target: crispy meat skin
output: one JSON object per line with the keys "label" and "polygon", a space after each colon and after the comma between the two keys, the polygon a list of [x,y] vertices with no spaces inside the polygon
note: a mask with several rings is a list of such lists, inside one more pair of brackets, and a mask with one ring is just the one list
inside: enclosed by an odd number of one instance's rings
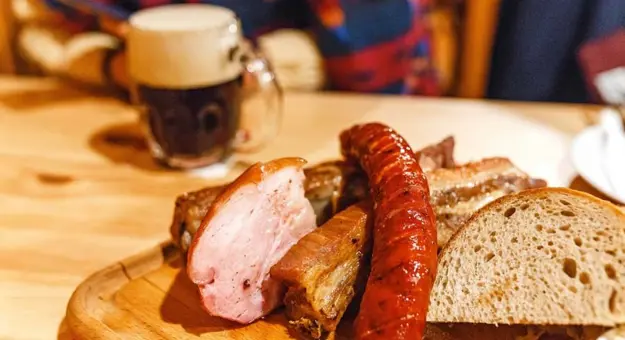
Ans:
{"label": "crispy meat skin", "polygon": [[[366,197],[367,193],[367,178],[358,168],[342,161],[329,161],[305,169],[306,180],[305,185],[306,196],[311,203],[316,213],[318,226],[322,224],[338,211]],[[223,186],[205,188],[178,196],[176,200],[170,232],[174,242],[186,253],[192,238],[213,201],[223,189]],[[439,168],[450,168],[455,166],[453,155],[455,140],[450,136],[437,143],[428,146],[416,153],[424,170],[431,170]]]}
{"label": "crispy meat skin", "polygon": [[177,197],[174,209],[173,220],[170,229],[170,233],[174,242],[186,252],[191,244],[192,238],[199,228],[205,215],[211,205],[224,188],[222,185],[218,187],[210,187],[196,191],[183,194]]}
{"label": "crispy meat skin", "polygon": [[[345,293],[345,281],[339,281],[336,277],[358,278],[350,282],[354,293],[350,291],[349,296],[356,296],[353,301],[358,302],[358,292],[362,293],[368,270],[368,261],[360,261],[362,268],[354,268],[349,262],[358,253],[368,254],[371,248],[370,244],[357,243],[351,257],[342,252],[333,257],[334,249],[351,235],[369,235],[369,231],[365,230],[367,224],[359,223],[370,211],[360,208],[348,207],[349,214],[337,214],[340,224],[332,219],[303,238],[272,268],[272,274],[285,281],[288,287],[286,304],[287,308],[287,317],[298,330],[310,337],[319,338],[328,332],[334,331],[339,321],[334,316],[340,315],[347,309],[350,302],[348,299],[340,299],[332,305],[333,310],[326,308],[328,302],[307,292],[314,292],[323,287],[324,294],[331,296]],[[532,179],[513,165],[509,160],[501,158],[491,158],[452,169],[440,169],[432,171],[427,175],[433,200],[444,204],[440,206],[434,206],[437,216],[438,243],[441,248],[474,211],[492,200],[507,193],[547,185],[544,181]],[[345,222],[346,217],[352,218],[352,222],[347,226]]]}
{"label": "crispy meat skin", "polygon": [[328,330],[335,330],[344,313],[360,287],[353,284],[357,281],[365,282],[368,272],[367,260],[371,250],[370,234],[372,221],[370,212],[371,208],[369,202],[361,202],[336,214],[322,227],[303,237],[270,271],[272,277],[280,279],[289,287],[285,296],[286,314],[292,325],[302,333],[318,339]]}
{"label": "crispy meat skin", "polygon": [[495,199],[510,193],[532,188],[542,187],[546,186],[546,181],[532,178],[518,168],[509,159],[497,157],[484,159],[477,162],[468,163],[453,169],[438,169],[427,174],[431,195],[431,203],[437,215],[437,238],[438,246],[442,248],[456,231],[470,216],[473,212]]}

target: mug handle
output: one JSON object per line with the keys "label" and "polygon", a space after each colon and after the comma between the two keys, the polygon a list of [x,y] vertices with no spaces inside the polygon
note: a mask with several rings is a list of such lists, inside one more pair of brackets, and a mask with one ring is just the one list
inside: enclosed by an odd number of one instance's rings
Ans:
{"label": "mug handle", "polygon": [[249,45],[239,47],[241,53],[239,58],[243,69],[243,99],[241,105],[241,113],[239,127],[234,145],[235,151],[244,153],[258,151],[274,138],[280,131],[282,118],[283,92],[267,59],[262,56]]}

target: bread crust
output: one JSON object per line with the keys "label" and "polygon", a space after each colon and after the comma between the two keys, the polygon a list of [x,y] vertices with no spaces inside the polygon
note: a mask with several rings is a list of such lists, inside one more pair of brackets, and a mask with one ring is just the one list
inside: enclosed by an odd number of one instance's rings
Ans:
{"label": "bread crust", "polygon": [[456,240],[461,233],[470,226],[472,222],[480,218],[483,213],[490,209],[495,209],[510,199],[515,198],[535,195],[543,193],[556,192],[577,196],[589,199],[599,204],[604,205],[615,213],[625,218],[625,206],[619,207],[608,201],[599,198],[593,195],[573,189],[562,187],[543,187],[529,189],[503,196],[489,203],[477,210],[453,236],[449,240],[439,253],[439,258],[443,257],[447,252],[455,244]]}

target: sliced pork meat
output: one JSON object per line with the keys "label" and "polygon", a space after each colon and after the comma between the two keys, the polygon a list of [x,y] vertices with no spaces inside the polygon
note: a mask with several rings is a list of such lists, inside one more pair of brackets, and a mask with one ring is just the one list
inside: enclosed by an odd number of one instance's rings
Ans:
{"label": "sliced pork meat", "polygon": [[315,215],[311,205],[304,195],[304,177],[303,167],[306,162],[300,158],[282,158],[264,164],[260,163],[253,165],[220,193],[212,204],[193,239],[188,254],[187,272],[191,280],[198,286],[203,306],[210,314],[241,323],[249,323],[267,314],[281,304],[285,289],[281,282],[270,277],[269,270],[298,240],[316,228]]}
{"label": "sliced pork meat", "polygon": [[428,181],[431,191],[431,203],[437,215],[437,242],[439,247],[443,247],[456,232],[473,213],[486,204],[498,198],[511,193],[533,188],[545,187],[547,183],[541,179],[533,178],[513,164],[509,159],[500,157],[486,158],[476,162],[467,163],[452,169],[438,169],[427,174]]}
{"label": "sliced pork meat", "polygon": [[368,262],[371,249],[371,227],[372,221],[371,206],[369,202],[363,201],[336,214],[327,222],[304,237],[287,252],[285,256],[272,267],[271,272],[273,277],[283,280],[288,288],[285,298],[286,314],[289,323],[307,338],[320,339],[328,332],[334,332],[352,300],[358,294],[363,293],[369,270]]}

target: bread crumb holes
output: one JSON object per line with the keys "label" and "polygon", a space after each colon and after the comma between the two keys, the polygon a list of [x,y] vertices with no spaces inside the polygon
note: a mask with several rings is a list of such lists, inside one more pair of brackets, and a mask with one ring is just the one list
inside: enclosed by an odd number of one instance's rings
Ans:
{"label": "bread crumb holes", "polygon": [[584,272],[583,271],[580,275],[579,279],[582,284],[590,284],[590,277],[588,273]]}
{"label": "bread crumb holes", "polygon": [[582,241],[580,237],[575,237],[574,240],[575,245],[579,247],[583,246],[582,245]]}
{"label": "bread crumb holes", "polygon": [[570,258],[565,258],[564,262],[563,263],[563,270],[567,276],[571,278],[575,278],[577,273],[577,265],[575,260]]}
{"label": "bread crumb holes", "polygon": [[616,271],[614,267],[610,264],[606,264],[604,267],[605,272],[609,279],[616,280]]}
{"label": "bread crumb holes", "polygon": [[609,299],[609,309],[611,313],[615,314],[616,312],[616,307],[617,291],[613,289]]}
{"label": "bread crumb holes", "polygon": [[514,207],[510,207],[512,208],[508,208],[504,213],[504,215],[506,218],[510,218],[516,211],[516,208]]}

